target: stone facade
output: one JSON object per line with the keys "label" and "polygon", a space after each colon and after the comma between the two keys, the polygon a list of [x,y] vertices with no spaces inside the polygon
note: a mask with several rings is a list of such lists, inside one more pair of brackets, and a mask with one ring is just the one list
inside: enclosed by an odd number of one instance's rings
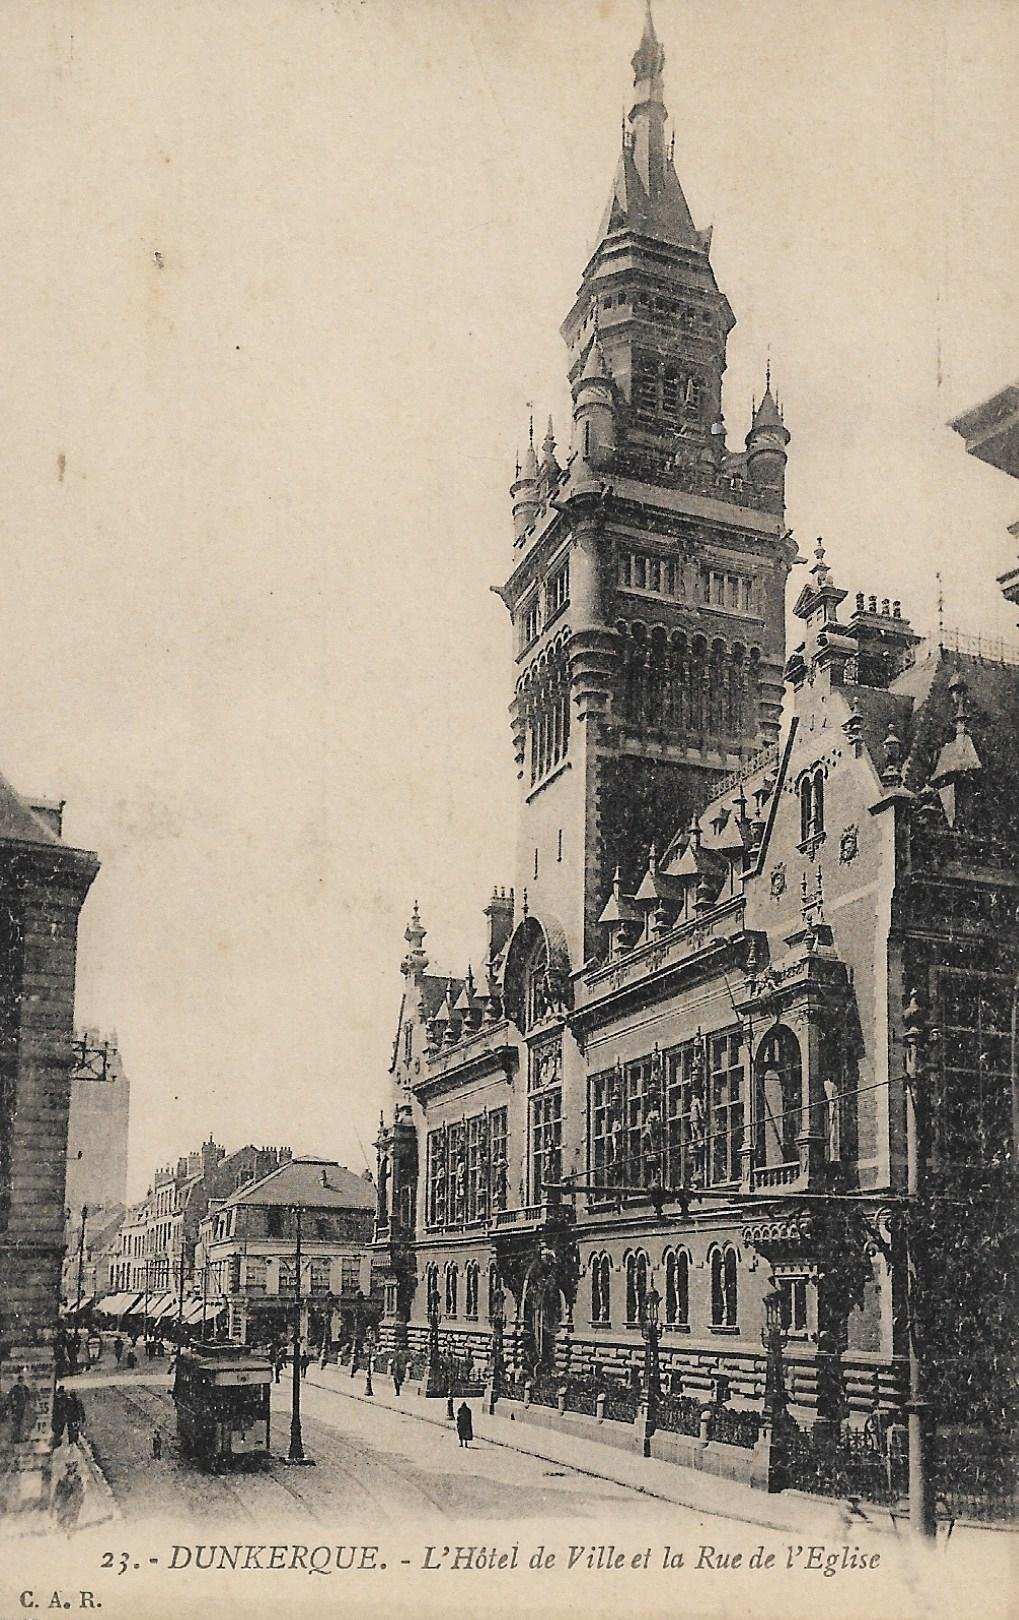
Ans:
{"label": "stone facade", "polygon": [[[371,1247],[376,1194],[371,1181],[330,1160],[303,1156],[288,1162],[255,1181],[248,1182],[211,1210],[201,1227],[197,1280],[202,1291],[227,1301],[229,1337],[242,1343],[268,1344],[290,1338],[299,1291],[302,1342],[319,1345],[351,1335],[368,1324],[365,1305],[381,1289],[375,1282],[381,1268],[372,1262]],[[297,1208],[301,1211],[301,1289],[295,1287]]]}
{"label": "stone facade", "polygon": [[[896,603],[860,594],[848,616],[819,542],[796,608],[804,641],[785,658],[783,589],[795,549],[782,519],[787,433],[768,378],[742,452],[727,449],[720,405],[725,340],[734,318],[710,271],[710,234],[694,229],[664,139],[661,48],[649,23],[634,61],[635,104],[599,242],[564,327],[575,404],[572,451],[560,466],[551,429],[539,455],[531,445],[513,487],[514,555],[503,595],[516,631],[513,736],[520,781],[517,881],[489,901],[481,978],[431,972],[417,908],[406,933],[405,987],[391,1065],[391,1106],[379,1129],[377,1251],[388,1266],[384,1334],[393,1343],[492,1362],[493,1317],[504,1302],[503,1354],[508,1371],[641,1376],[647,1293],[660,1293],[664,1385],[697,1396],[724,1374],[737,1404],[759,1404],[765,1390],[765,1296],[780,1294],[792,1411],[804,1423],[901,1404],[907,1379],[902,1255],[895,1200],[905,1191],[907,1077],[932,1111],[925,1149],[932,1178],[987,1189],[1010,1146],[1011,1030],[1019,954],[1015,764],[1019,677],[1013,661],[971,656],[958,636],[924,644]],[[943,1334],[944,1362],[964,1407],[980,1381]],[[945,1296],[966,1269],[944,1249]],[[780,736],[783,677],[792,713]]]}
{"label": "stone facade", "polygon": [[80,909],[99,866],[94,855],[67,846],[60,837],[59,813],[46,806],[35,812],[0,778],[0,1511],[43,1506],[48,1499],[55,1340],[57,1336],[64,1237],[65,1173],[74,1007],[77,926]]}

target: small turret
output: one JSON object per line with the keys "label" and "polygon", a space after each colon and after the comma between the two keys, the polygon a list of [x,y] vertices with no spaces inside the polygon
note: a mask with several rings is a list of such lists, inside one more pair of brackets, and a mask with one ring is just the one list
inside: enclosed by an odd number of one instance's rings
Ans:
{"label": "small turret", "polygon": [[404,936],[408,946],[408,950],[401,964],[401,972],[410,979],[418,979],[423,975],[430,959],[422,947],[426,932],[422,925],[417,900],[415,900],[411,919]]}
{"label": "small turret", "polygon": [[609,368],[596,330],[589,347],[584,365],[572,388],[575,449],[592,468],[601,468],[608,464],[615,449],[616,437],[614,386]]}
{"label": "small turret", "polygon": [[764,395],[754,411],[751,428],[746,437],[747,465],[754,484],[783,490],[787,455],[786,449],[791,437],[785,426],[780,409],[772,392],[770,362],[766,374],[766,387]]}
{"label": "small turret", "polygon": [[522,466],[518,466],[516,478],[510,489],[515,539],[519,539],[527,531],[538,512],[540,503],[538,492],[539,470],[533,439],[533,416],[529,425],[528,447],[524,457]]}

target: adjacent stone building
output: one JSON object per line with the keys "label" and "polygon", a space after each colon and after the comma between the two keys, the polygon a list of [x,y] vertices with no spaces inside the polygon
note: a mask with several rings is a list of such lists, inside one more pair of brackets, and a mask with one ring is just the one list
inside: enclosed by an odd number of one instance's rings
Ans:
{"label": "adjacent stone building", "polygon": [[181,1310],[181,1279],[186,1303],[190,1305],[201,1285],[195,1279],[195,1253],[201,1224],[210,1210],[239,1189],[261,1178],[291,1158],[290,1148],[246,1146],[229,1154],[210,1138],[197,1150],[156,1171],[145,1197],[128,1210],[120,1230],[119,1252],[111,1273],[110,1296],[99,1300],[97,1308],[117,1317],[129,1312],[153,1323],[174,1320]]}
{"label": "adjacent stone building", "polygon": [[0,1513],[41,1505],[48,1500],[55,1340],[57,1336],[64,1237],[65,1181],[78,915],[99,866],[95,855],[68,846],[61,837],[61,805],[30,806],[0,777]]}
{"label": "adjacent stone building", "polygon": [[[239,1187],[211,1211],[202,1225],[198,1283],[208,1293],[225,1297],[229,1309],[228,1336],[242,1343],[267,1344],[288,1340],[293,1331],[296,1303],[300,1296],[302,1342],[317,1345],[353,1335],[365,1321],[365,1303],[381,1291],[378,1261],[373,1274],[371,1250],[376,1194],[372,1181],[329,1159],[302,1155]],[[301,1277],[296,1274],[297,1210],[301,1221]],[[208,1277],[200,1276],[207,1264]]]}
{"label": "adjacent stone building", "polygon": [[[646,1301],[653,1286],[661,1298],[663,1383],[677,1393],[705,1396],[721,1374],[738,1404],[761,1406],[766,1297],[780,1297],[792,1411],[802,1424],[902,1406],[908,1364],[901,1228],[888,1218],[907,1183],[907,1085],[922,1086],[931,1124],[921,1150],[936,1193],[927,1259],[951,1318],[928,1324],[942,1416],[978,1415],[996,1349],[983,1358],[959,1235],[981,1229],[1001,1269],[1002,1166],[1010,1157],[1019,904],[1019,668],[1005,648],[992,659],[957,633],[924,641],[895,602],[839,587],[819,541],[795,606],[803,641],[785,656],[785,580],[797,552],[782,515],[788,434],[769,379],[740,449],[730,448],[721,410],[726,341],[735,319],[710,267],[710,232],[694,228],[665,137],[661,48],[649,19],[634,62],[635,99],[600,237],[563,328],[574,402],[570,448],[559,460],[551,428],[539,454],[530,446],[512,488],[514,544],[503,595],[514,630],[512,732],[520,784],[515,885],[492,893],[477,972],[434,972],[417,908],[409,924],[388,1111],[378,1137],[377,1254],[387,1262],[385,1338],[423,1352],[437,1332],[442,1352],[491,1364],[494,1322],[504,1309],[503,1355],[510,1373],[640,1380]],[[779,734],[784,679],[791,713]]]}

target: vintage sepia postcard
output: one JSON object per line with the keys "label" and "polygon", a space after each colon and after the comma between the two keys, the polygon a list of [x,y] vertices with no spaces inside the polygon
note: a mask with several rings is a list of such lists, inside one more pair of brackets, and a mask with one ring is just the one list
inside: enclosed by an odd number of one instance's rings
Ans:
{"label": "vintage sepia postcard", "polygon": [[317,1615],[882,1620],[1009,1615],[1017,1552],[1014,1108],[1019,1040],[1019,232],[1015,108],[1019,10],[1014,0],[433,0],[10,0],[0,8],[3,589],[0,621],[0,1620],[60,1613],[123,1620]]}

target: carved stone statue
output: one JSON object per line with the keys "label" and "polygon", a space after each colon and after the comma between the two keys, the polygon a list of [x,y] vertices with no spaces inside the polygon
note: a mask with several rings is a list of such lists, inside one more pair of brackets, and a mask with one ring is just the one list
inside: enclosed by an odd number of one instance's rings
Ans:
{"label": "carved stone statue", "polygon": [[692,1156],[695,1184],[703,1184],[707,1135],[707,1118],[702,1085],[694,1085],[691,1096],[689,1118],[689,1140]]}
{"label": "carved stone statue", "polygon": [[388,1153],[383,1152],[379,1154],[378,1167],[378,1182],[377,1205],[378,1217],[379,1221],[385,1221],[388,1211],[388,1186],[390,1170]]}
{"label": "carved stone statue", "polygon": [[649,1182],[657,1181],[660,1173],[662,1152],[663,1120],[657,1100],[652,1096],[647,1106],[642,1129],[642,1143],[646,1177]]}
{"label": "carved stone statue", "polygon": [[608,1159],[611,1178],[614,1183],[621,1183],[624,1177],[623,1131],[621,1122],[618,1115],[612,1119],[609,1131]]}

